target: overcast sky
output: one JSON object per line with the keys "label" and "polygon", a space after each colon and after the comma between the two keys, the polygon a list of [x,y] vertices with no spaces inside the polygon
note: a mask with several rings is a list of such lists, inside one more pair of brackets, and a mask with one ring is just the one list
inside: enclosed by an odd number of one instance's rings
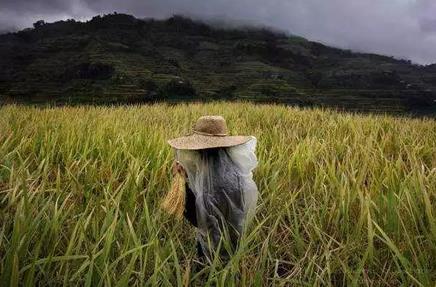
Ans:
{"label": "overcast sky", "polygon": [[0,31],[29,27],[37,20],[42,19],[48,22],[70,18],[85,20],[97,14],[116,12],[133,14],[138,17],[151,17],[162,18],[177,14],[189,15],[202,18],[271,26],[298,35],[333,46],[368,52],[378,53],[408,59],[421,64],[436,63],[436,0],[0,0]]}

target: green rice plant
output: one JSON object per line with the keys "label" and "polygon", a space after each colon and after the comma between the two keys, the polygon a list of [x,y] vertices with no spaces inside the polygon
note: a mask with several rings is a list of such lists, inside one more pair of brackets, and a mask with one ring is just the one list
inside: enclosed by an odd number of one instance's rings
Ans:
{"label": "green rice plant", "polygon": [[[0,284],[6,286],[62,285],[101,286],[433,286],[436,281],[436,121],[428,118],[416,119],[377,115],[348,114],[319,109],[304,109],[275,105],[224,103],[99,107],[89,106],[47,108],[9,105],[0,108]],[[248,226],[238,249],[226,264],[217,258],[209,265],[200,264],[196,257],[194,228],[184,221],[176,221],[160,209],[162,199],[169,186],[173,153],[166,140],[189,132],[196,119],[204,114],[221,114],[226,118],[231,133],[253,135],[258,138],[257,152],[259,163],[254,175],[260,194],[256,216]]]}

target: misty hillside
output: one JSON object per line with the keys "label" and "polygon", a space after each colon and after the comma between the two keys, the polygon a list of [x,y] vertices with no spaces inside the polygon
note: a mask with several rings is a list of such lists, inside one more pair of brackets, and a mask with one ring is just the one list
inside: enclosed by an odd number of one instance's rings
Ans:
{"label": "misty hillside", "polygon": [[15,102],[37,103],[44,102],[69,103],[136,103],[167,100],[250,100],[258,102],[273,102],[293,104],[333,106],[352,110],[383,111],[434,110],[436,95],[436,65],[424,66],[413,65],[408,61],[377,55],[355,53],[330,47],[298,37],[256,28],[227,29],[214,27],[179,16],[175,16],[166,20],[140,20],[125,14],[112,14],[101,17],[97,16],[88,22],[62,21],[50,24],[42,22],[35,23],[34,28],[0,36],[0,95],[2,103]]}

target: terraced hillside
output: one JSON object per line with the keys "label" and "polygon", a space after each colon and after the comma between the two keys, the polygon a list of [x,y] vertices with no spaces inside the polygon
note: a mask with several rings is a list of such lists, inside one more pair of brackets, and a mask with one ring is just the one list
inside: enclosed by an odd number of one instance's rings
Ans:
{"label": "terraced hillside", "polygon": [[40,22],[33,28],[0,36],[0,96],[2,102],[15,102],[102,103],[195,100],[249,100],[257,102],[273,102],[304,105],[323,105],[355,110],[376,111],[435,110],[436,90],[436,66],[416,66],[407,61],[377,55],[355,53],[330,47],[298,37],[258,28],[227,29],[214,27],[179,16],[175,16],[166,20],[141,20],[125,14],[112,14],[101,17],[97,16],[88,22],[64,21],[49,24]]}

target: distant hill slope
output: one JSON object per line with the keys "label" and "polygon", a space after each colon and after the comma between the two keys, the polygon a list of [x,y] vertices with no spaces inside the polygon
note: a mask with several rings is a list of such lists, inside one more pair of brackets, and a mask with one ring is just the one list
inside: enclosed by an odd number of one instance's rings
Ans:
{"label": "distant hill slope", "polygon": [[227,29],[214,27],[179,16],[175,16],[166,20],[140,20],[125,14],[112,14],[101,17],[97,16],[88,22],[64,21],[48,24],[40,23],[34,28],[0,36],[0,96],[2,102],[39,102],[82,103],[145,102],[159,100],[186,100],[247,99],[259,102],[274,102],[305,105],[317,105],[334,106],[347,109],[374,111],[394,111],[434,109],[436,96],[436,65],[418,66],[406,61],[378,55],[356,53],[330,47],[298,37],[256,28]]}

